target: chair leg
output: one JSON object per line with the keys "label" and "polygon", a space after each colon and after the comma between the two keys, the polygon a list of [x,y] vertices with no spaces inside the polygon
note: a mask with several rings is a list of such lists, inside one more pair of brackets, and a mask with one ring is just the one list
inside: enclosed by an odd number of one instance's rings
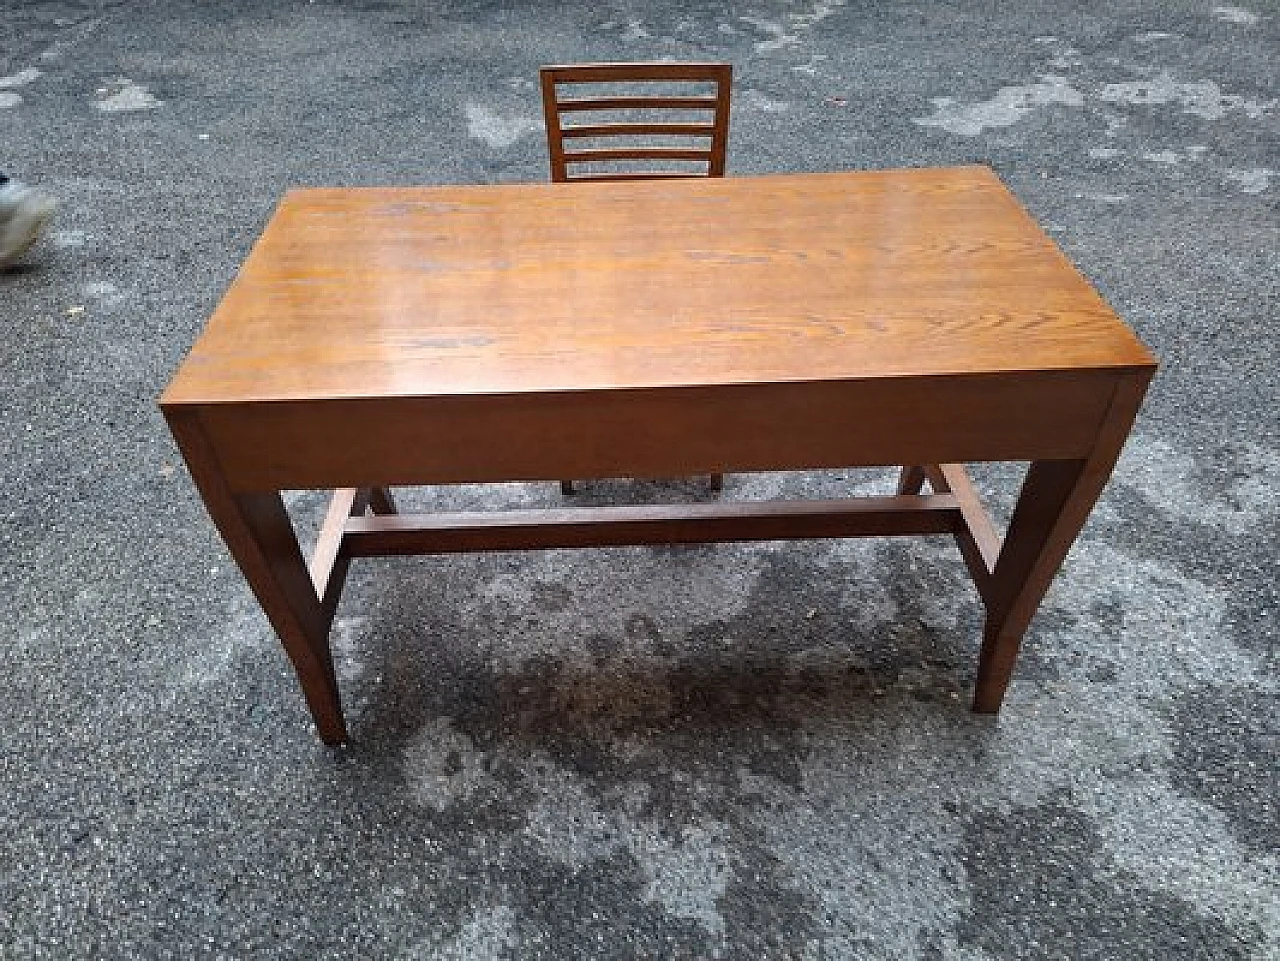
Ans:
{"label": "chair leg", "polygon": [[575,492],[574,490],[573,481],[569,480],[562,480],[560,483],[561,491],[562,495],[571,495]]}
{"label": "chair leg", "polygon": [[901,495],[915,495],[921,493],[926,477],[926,472],[923,466],[910,465],[902,467],[896,492]]}
{"label": "chair leg", "polygon": [[384,487],[374,487],[369,489],[369,509],[376,515],[393,515],[399,512],[389,489]]}

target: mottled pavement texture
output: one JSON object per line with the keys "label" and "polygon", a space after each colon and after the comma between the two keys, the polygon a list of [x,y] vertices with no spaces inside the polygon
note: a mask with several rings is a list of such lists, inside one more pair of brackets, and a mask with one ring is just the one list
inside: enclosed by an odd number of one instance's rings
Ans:
{"label": "mottled pavement texture", "polygon": [[[1280,433],[1277,378],[1280,6],[1187,2],[858,4],[850,0],[638,2],[51,2],[0,0],[0,165],[57,193],[64,205],[45,243],[0,279],[0,481],[0,958],[283,958],[1186,959],[1279,957],[1276,668]],[[969,715],[980,606],[949,540],[883,540],[362,562],[355,567],[333,637],[355,740],[337,751],[317,742],[286,659],[208,521],[154,403],[283,191],[290,186],[545,180],[535,69],[546,61],[727,58],[737,68],[731,174],[989,162],[1160,357],[1163,365],[1117,473],[1035,623],[1001,717]],[[886,490],[890,473],[729,476],[728,498]],[[406,494],[420,505],[557,503],[550,484]],[[584,502],[709,496],[692,482],[588,485]],[[979,472],[999,511],[1007,511],[1019,473],[1006,466]],[[316,523],[322,496],[299,492],[290,502],[304,527]]]}

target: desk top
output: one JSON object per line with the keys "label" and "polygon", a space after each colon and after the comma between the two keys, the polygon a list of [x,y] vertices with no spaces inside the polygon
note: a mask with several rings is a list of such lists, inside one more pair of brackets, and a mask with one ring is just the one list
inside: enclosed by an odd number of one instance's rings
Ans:
{"label": "desk top", "polygon": [[1154,359],[987,167],[966,167],[715,179],[416,188],[307,189],[288,193],[162,399],[164,405],[367,397],[402,397],[628,389],[688,385],[839,380],[1039,371],[1153,368]]}

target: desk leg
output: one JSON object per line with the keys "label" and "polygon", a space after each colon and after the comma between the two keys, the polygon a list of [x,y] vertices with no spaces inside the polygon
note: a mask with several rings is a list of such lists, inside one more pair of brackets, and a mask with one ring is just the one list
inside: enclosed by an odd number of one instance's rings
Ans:
{"label": "desk leg", "polygon": [[194,413],[165,412],[210,515],[291,659],[321,739],[329,745],[348,739],[328,639],[328,624],[317,596],[291,522],[278,492],[235,494],[228,487],[215,454]]}
{"label": "desk leg", "polygon": [[1049,586],[1109,478],[1145,393],[1149,375],[1128,375],[1119,381],[1089,457],[1078,460],[1032,462],[1028,471],[989,584],[986,621],[972,710],[981,713],[996,713],[1000,707],[1015,664],[1022,638]]}

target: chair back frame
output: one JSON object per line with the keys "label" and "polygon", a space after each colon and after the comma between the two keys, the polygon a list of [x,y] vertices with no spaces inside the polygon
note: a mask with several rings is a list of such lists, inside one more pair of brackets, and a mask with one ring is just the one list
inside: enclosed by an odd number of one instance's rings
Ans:
{"label": "chair back frame", "polygon": [[[610,63],[542,67],[540,77],[552,182],[627,180],[712,176],[725,176],[732,78],[732,65],[720,63]],[[673,96],[645,95],[560,97],[556,85],[653,82],[712,83],[715,92],[709,96]],[[563,114],[583,115],[605,110],[670,110],[711,112],[711,122],[621,122],[563,125]],[[672,170],[617,173],[571,174],[572,166],[582,163],[629,161],[698,161],[707,163],[706,173]],[[620,147],[566,149],[565,142],[584,138],[601,139],[638,136],[706,138],[707,147],[638,146],[632,142]]]}

